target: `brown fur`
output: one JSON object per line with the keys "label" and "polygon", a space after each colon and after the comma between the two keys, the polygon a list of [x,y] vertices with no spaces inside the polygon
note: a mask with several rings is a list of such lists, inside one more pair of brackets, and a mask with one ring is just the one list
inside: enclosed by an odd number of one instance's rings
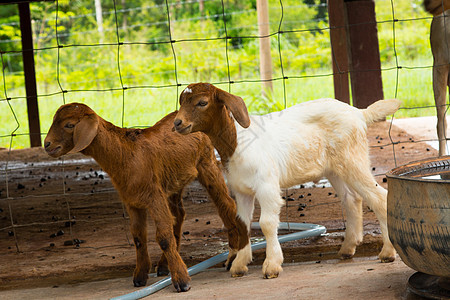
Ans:
{"label": "brown fur", "polygon": [[440,15],[441,14],[446,10],[450,9],[450,0],[424,0],[423,4],[424,4],[425,9],[434,16]]}
{"label": "brown fur", "polygon": [[156,239],[163,253],[157,267],[158,275],[165,275],[170,271],[174,287],[179,291],[186,291],[190,288],[189,283],[190,279],[187,269],[178,252],[180,244],[181,229],[185,214],[181,197],[183,188],[196,177],[206,187],[216,206],[225,226],[228,230],[229,244],[233,252],[244,247],[248,242],[248,233],[245,225],[237,216],[235,201],[230,198],[220,169],[215,158],[210,140],[202,133],[185,136],[171,131],[176,112],[169,114],[152,127],[144,129],[130,129],[120,128],[104,120],[86,105],[77,102],[61,106],[56,113],[51,127],[45,140],[45,148],[49,155],[56,157],[72,152],[80,152],[94,158],[110,177],[129,213],[132,233],[135,242],[137,259],[133,280],[135,286],[145,286],[151,265],[147,250],[147,212],[154,221],[156,228]]}
{"label": "brown fur", "polygon": [[[191,132],[202,132],[206,133],[219,153],[222,161],[226,162],[233,154],[237,144],[236,137],[236,132],[233,118],[228,115],[230,111],[233,115],[234,119],[244,128],[250,127],[250,121],[245,103],[241,97],[226,92],[208,83],[199,83],[189,85],[192,93],[182,93],[180,96],[180,105],[194,107],[199,109],[190,109],[179,111],[176,117],[174,129],[183,134]],[[186,119],[197,120],[191,124],[192,127],[184,127],[186,123]],[[203,107],[198,105],[199,101],[204,101],[208,105]],[[206,109],[208,113],[204,113]]]}

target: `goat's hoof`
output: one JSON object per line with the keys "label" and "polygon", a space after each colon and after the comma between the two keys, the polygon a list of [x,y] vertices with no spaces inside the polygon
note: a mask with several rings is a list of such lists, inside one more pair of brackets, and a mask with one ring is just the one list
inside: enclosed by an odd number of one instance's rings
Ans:
{"label": "goat's hoof", "polygon": [[167,276],[169,273],[170,272],[167,266],[157,266],[156,269],[157,276]]}
{"label": "goat's hoof", "polygon": [[231,272],[231,276],[235,278],[236,277],[243,277],[248,271],[248,267],[246,266],[244,266],[240,268],[233,268],[233,266],[230,270]]}
{"label": "goat's hoof", "polygon": [[391,256],[389,257],[380,257],[381,262],[384,263],[389,263],[395,261],[395,256]]}
{"label": "goat's hoof", "polygon": [[264,274],[263,278],[266,279],[270,279],[277,278],[279,275],[279,273],[275,273],[271,274]]}
{"label": "goat's hoof", "polygon": [[140,279],[142,280],[137,279],[133,279],[134,287],[141,287],[146,285],[147,279]]}
{"label": "goat's hoof", "polygon": [[178,292],[186,292],[190,290],[190,285],[189,283],[181,282],[174,282],[173,284],[175,288],[177,291]]}
{"label": "goat's hoof", "polygon": [[[350,259],[352,259],[355,253],[355,247],[341,247],[340,251],[338,253],[339,257],[343,260]],[[345,249],[347,250],[344,250]]]}
{"label": "goat's hoof", "polygon": [[280,264],[271,263],[273,264],[271,264],[266,261],[265,261],[263,265],[263,278],[268,279],[277,278],[279,275],[283,270]]}
{"label": "goat's hoof", "polygon": [[247,273],[245,272],[237,272],[239,273],[234,273],[230,275],[234,278],[241,277],[242,277]]}
{"label": "goat's hoof", "polygon": [[353,259],[351,258],[353,258],[353,254],[340,254],[340,258],[343,260]]}

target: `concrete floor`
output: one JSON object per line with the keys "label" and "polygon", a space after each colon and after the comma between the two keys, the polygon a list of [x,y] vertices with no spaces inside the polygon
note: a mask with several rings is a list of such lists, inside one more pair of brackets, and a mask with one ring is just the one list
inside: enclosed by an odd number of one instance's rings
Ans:
{"label": "concrete floor", "polygon": [[[149,299],[295,299],[343,299],[405,299],[409,300],[422,299],[410,293],[407,289],[407,280],[415,271],[406,266],[398,257],[394,263],[380,263],[376,257],[369,258],[358,258],[346,261],[337,260],[284,265],[284,270],[278,279],[262,279],[261,266],[251,266],[247,275],[241,278],[231,278],[230,274],[223,269],[212,269],[193,276],[191,283],[191,290],[186,293],[177,293],[172,285],[146,298]],[[0,299],[106,299],[126,294],[138,290],[132,286],[132,278],[126,278],[70,285],[41,288],[6,291],[0,292]],[[150,278],[148,286],[160,279]]]}

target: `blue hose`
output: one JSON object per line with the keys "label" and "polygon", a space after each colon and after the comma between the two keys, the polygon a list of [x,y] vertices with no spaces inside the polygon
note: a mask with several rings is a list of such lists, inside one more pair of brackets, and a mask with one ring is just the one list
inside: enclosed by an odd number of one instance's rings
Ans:
{"label": "blue hose", "polygon": [[[326,228],[320,225],[305,223],[280,223],[279,229],[290,230],[299,230],[301,231],[277,237],[280,243],[316,236],[326,233]],[[170,285],[171,283],[171,277],[169,276],[149,286],[137,291],[124,295],[112,298],[110,300],[133,300],[142,298],[152,294]],[[203,271],[204,270],[226,260],[228,256],[228,252],[226,252],[215,256],[189,268],[187,273],[191,276]],[[264,248],[266,247],[266,241],[263,241],[252,244],[251,247],[252,251]],[[255,222],[251,224],[251,229],[260,229],[259,223]]]}

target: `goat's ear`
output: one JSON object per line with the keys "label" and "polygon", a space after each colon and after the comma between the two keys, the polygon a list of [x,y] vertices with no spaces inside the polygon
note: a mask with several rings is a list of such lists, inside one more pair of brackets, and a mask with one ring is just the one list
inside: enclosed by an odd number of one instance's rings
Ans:
{"label": "goat's ear", "polygon": [[73,140],[74,148],[68,153],[75,153],[79,152],[83,150],[90,145],[93,140],[97,134],[98,126],[98,119],[97,115],[93,114],[92,115],[88,115],[81,119],[79,123],[75,126],[73,134]]}
{"label": "goat's ear", "polygon": [[217,99],[223,103],[232,113],[236,121],[244,128],[248,128],[250,125],[250,120],[247,109],[245,103],[241,97],[234,95],[220,89],[216,88],[217,89],[216,94]]}

